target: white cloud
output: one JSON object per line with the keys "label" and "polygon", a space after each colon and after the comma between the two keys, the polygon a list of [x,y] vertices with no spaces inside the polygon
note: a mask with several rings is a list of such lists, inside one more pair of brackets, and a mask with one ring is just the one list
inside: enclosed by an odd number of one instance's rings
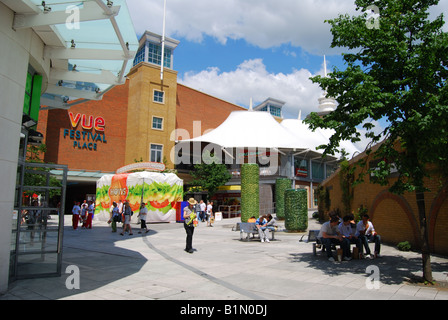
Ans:
{"label": "white cloud", "polygon": [[[307,52],[320,55],[324,53],[329,54],[336,51],[329,48],[331,41],[330,25],[323,21],[335,18],[340,14],[356,15],[354,0],[224,0],[167,0],[167,18],[166,31],[169,36],[183,38],[190,41],[201,42],[205,36],[211,36],[223,44],[229,39],[242,39],[261,48],[269,48],[289,44],[295,47],[300,47]],[[162,33],[163,0],[127,0],[136,31],[141,35],[146,29],[158,33]],[[441,0],[438,6],[431,9],[432,18],[448,9],[448,0]]]}
{"label": "white cloud", "polygon": [[199,90],[222,99],[239,105],[248,106],[251,96],[254,102],[254,106],[269,97],[275,98],[286,102],[283,109],[285,118],[297,118],[300,109],[303,116],[313,111],[318,111],[318,99],[323,93],[317,84],[313,84],[309,79],[312,75],[307,69],[293,70],[290,74],[278,73],[268,73],[262,59],[245,60],[235,70],[228,72],[221,72],[216,66],[197,73],[191,72],[187,72],[179,82],[185,85]]}
{"label": "white cloud", "polygon": [[[224,0],[167,0],[167,18],[166,31],[169,36],[183,38],[190,41],[201,42],[205,36],[211,36],[223,44],[229,39],[242,39],[261,48],[268,48],[288,44],[298,47],[302,47],[305,51],[313,53],[321,53],[329,50],[331,38],[330,27],[324,20],[333,18],[342,13],[355,13],[353,0]],[[146,30],[162,33],[163,0],[127,0],[136,30],[140,35]]]}

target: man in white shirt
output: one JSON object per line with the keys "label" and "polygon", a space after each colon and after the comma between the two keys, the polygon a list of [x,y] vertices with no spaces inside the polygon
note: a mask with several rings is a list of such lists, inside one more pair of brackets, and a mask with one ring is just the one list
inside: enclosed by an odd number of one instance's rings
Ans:
{"label": "man in white shirt", "polygon": [[81,211],[80,202],[78,202],[76,201],[72,210],[72,215],[73,213],[72,220],[72,226],[75,231],[78,227],[79,220],[79,216]]}
{"label": "man in white shirt", "polygon": [[[381,239],[380,235],[377,234],[372,223],[369,220],[369,216],[366,214],[364,214],[361,221],[358,222],[356,230],[356,236],[358,236],[365,248],[367,257],[372,257],[368,242],[374,242],[375,244],[374,254],[374,258],[380,257]],[[362,251],[362,246],[361,249]]]}
{"label": "man in white shirt", "polygon": [[339,219],[336,217],[332,217],[330,221],[325,222],[322,226],[320,231],[318,237],[324,246],[327,253],[328,260],[334,262],[335,260],[333,257],[331,249],[332,244],[340,245],[343,251],[343,260],[347,261],[351,261],[350,252],[350,244],[348,240],[342,236],[338,229]]}
{"label": "man in white shirt", "polygon": [[205,215],[206,209],[206,205],[203,200],[200,200],[200,218],[202,222],[205,222]]}
{"label": "man in white shirt", "polygon": [[137,233],[141,234],[144,228],[146,234],[149,230],[147,227],[146,222],[148,211],[148,210],[144,202],[141,204],[141,208],[139,212],[139,216],[141,223],[141,230]]}
{"label": "man in white shirt", "polygon": [[213,202],[208,202],[207,205],[206,212],[206,216],[207,226],[212,227],[213,227],[212,222],[212,216],[213,206]]}

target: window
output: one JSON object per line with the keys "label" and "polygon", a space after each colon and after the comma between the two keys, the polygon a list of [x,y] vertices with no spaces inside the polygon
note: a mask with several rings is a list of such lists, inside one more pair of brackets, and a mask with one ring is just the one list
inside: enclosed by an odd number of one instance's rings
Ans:
{"label": "window", "polygon": [[163,130],[163,118],[157,117],[153,117],[152,120],[152,129]]}
{"label": "window", "polygon": [[324,180],[324,165],[321,163],[312,162],[312,179]]}
{"label": "window", "polygon": [[162,153],[163,147],[162,145],[152,144],[151,143],[150,150],[150,161],[153,162],[162,162]]}
{"label": "window", "polygon": [[138,50],[138,51],[135,57],[133,65],[134,66],[143,61],[144,61],[145,55],[145,45]]}
{"label": "window", "polygon": [[272,106],[270,106],[270,111],[271,115],[278,117],[281,117],[281,108]]}
{"label": "window", "polygon": [[153,101],[158,103],[162,103],[163,105],[164,101],[164,92],[162,91],[154,90]]}
{"label": "window", "polygon": [[294,163],[295,161],[295,175],[298,177],[307,178],[308,176],[308,161],[305,159],[299,159],[295,158]]}
{"label": "window", "polygon": [[[148,42],[148,62],[159,65],[161,65],[161,52],[162,50],[161,45],[156,44]],[[164,59],[164,67],[171,68],[171,60],[172,50],[166,47],[165,46]]]}

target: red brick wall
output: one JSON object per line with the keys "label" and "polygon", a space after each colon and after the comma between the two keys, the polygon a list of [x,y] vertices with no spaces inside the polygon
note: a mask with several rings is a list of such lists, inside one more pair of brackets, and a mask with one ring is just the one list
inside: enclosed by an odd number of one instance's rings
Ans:
{"label": "red brick wall", "polygon": [[[193,138],[202,135],[205,130],[217,128],[227,118],[232,111],[241,111],[246,109],[198,91],[180,84],[177,85],[176,129],[183,129],[187,130],[190,136],[189,138]],[[193,121],[201,121],[201,125],[200,132],[193,132]],[[182,139],[188,139],[185,137],[179,137]]]}
{"label": "red brick wall", "polygon": [[[103,96],[102,101],[89,101],[72,107],[68,110],[53,110],[40,112],[39,131],[44,134],[48,151],[45,155],[45,161],[55,163],[68,165],[70,170],[88,170],[110,172],[114,171],[125,164],[126,127],[129,84],[129,79],[125,85],[115,87]],[[182,85],[178,83],[176,105],[176,128],[187,130],[191,139],[194,133],[198,136],[203,134],[205,130],[216,128],[225,120],[232,111],[241,111],[246,109]],[[71,139],[69,135],[64,137],[64,129],[84,131],[79,123],[77,128],[72,128],[68,112],[72,112],[75,116],[79,114],[93,115],[95,117],[101,116],[105,119],[106,125],[104,133],[107,143],[97,142],[97,151],[92,151],[85,149],[79,149],[72,144],[78,139]],[[193,131],[193,121],[201,121],[200,132]],[[92,129],[88,131],[94,134],[96,130]],[[84,139],[78,140],[83,145]]]}
{"label": "red brick wall", "polygon": [[[70,110],[59,110],[41,111],[39,124],[40,128],[44,128],[45,142],[47,146],[47,150],[44,161],[67,165],[70,170],[88,170],[110,172],[114,171],[124,165],[124,160],[126,137],[127,107],[128,99],[128,88],[129,84],[127,80],[126,84],[115,87],[104,95],[102,100],[98,101],[90,101],[71,107]],[[64,129],[73,130],[83,132],[97,133],[96,129],[86,130],[83,129],[79,121],[77,128],[72,128],[68,112],[72,112],[75,116],[79,113],[89,116],[104,118],[106,124],[104,132],[105,142],[100,141],[96,141],[97,150],[95,151],[74,147],[74,142],[78,141],[81,146],[85,143],[93,142],[82,138],[78,140],[67,135],[64,138]]]}
{"label": "red brick wall", "polygon": [[[393,194],[388,191],[394,180],[390,178],[390,184],[387,186],[371,183],[369,177],[365,177],[365,182],[354,187],[353,199],[351,203],[351,211],[356,213],[358,208],[362,206],[368,209],[368,213],[375,228],[385,242],[393,244],[404,241],[409,241],[415,249],[420,247],[419,226],[419,219],[415,193],[409,192],[399,195]],[[448,229],[448,180],[434,171],[430,178],[425,180],[425,184],[431,191],[425,193],[426,214],[430,246],[433,253],[448,255],[448,238],[446,230]],[[343,214],[344,208],[342,201],[342,191],[340,185],[339,170],[322,184],[330,192],[330,210],[339,209]],[[360,169],[356,169],[356,175],[360,174]]]}

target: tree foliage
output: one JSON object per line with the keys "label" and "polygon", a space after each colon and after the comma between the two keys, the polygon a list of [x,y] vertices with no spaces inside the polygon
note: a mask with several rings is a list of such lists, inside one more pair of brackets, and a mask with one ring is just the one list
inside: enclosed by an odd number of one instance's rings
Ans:
{"label": "tree foliage", "polygon": [[[357,127],[361,125],[367,131],[366,136],[370,140],[372,145],[383,140],[375,153],[376,159],[381,159],[375,168],[369,168],[365,171],[376,176],[376,182],[386,185],[392,169],[397,170],[399,176],[390,189],[393,193],[415,192],[419,210],[423,258],[429,254],[424,203],[424,193],[427,189],[423,179],[428,176],[427,163],[437,164],[446,170],[448,157],[448,90],[446,83],[448,76],[448,35],[442,29],[444,23],[442,14],[433,20],[429,20],[429,8],[438,4],[439,0],[381,0],[377,1],[357,0],[355,3],[360,14],[356,16],[341,15],[334,19],[326,21],[330,24],[333,37],[331,46],[345,48],[343,59],[346,66],[345,70],[334,69],[327,78],[319,76],[313,77],[312,81],[319,84],[327,94],[337,100],[338,106],[335,111],[320,119],[315,113],[307,120],[311,127],[332,128],[335,132],[325,149],[325,153],[332,153],[337,150],[340,140],[359,141],[360,137]],[[369,27],[368,17],[371,8],[379,8],[379,16],[375,18],[380,23],[375,27]],[[387,125],[381,133],[375,133],[371,120],[386,119]],[[430,271],[425,274],[430,277]],[[425,261],[424,268],[428,268]]]}
{"label": "tree foliage", "polygon": [[194,166],[194,171],[189,172],[193,178],[191,185],[197,187],[201,188],[203,190],[207,190],[209,199],[214,195],[220,186],[225,185],[231,178],[231,176],[225,165],[221,163],[219,159],[214,155],[209,152],[207,154],[205,151],[204,157],[204,162]]}

